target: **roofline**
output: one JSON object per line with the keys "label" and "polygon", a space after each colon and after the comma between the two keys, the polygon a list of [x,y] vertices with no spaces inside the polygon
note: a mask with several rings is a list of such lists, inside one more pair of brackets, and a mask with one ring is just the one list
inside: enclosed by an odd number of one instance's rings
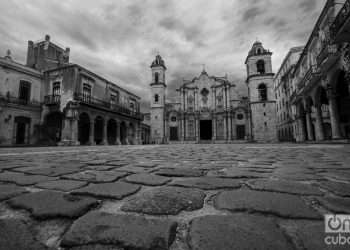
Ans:
{"label": "roofline", "polygon": [[[7,59],[3,57],[0,57],[0,65],[3,66],[8,67],[14,70],[20,71],[23,73],[29,74],[33,76],[38,78],[42,78],[43,77],[43,73],[25,65],[17,62],[11,59],[10,61],[7,61]],[[25,67],[25,69],[24,69],[20,67]],[[11,63],[6,63],[9,62]]]}
{"label": "roofline", "polygon": [[287,54],[283,60],[279,69],[275,75],[275,79],[277,77],[282,69],[284,64],[285,64],[287,60],[291,55],[292,53],[296,53],[302,51],[303,51],[304,47],[305,46],[298,46],[294,47],[290,48],[290,49]]}
{"label": "roofline", "polygon": [[141,100],[141,97],[138,96],[118,85],[95,73],[90,70],[89,70],[78,64],[69,64],[67,65],[53,69],[45,71],[45,73],[47,72],[51,72],[53,71],[65,69],[65,68],[76,67],[83,70],[88,72],[90,74],[108,83],[113,85],[121,90],[138,99]]}

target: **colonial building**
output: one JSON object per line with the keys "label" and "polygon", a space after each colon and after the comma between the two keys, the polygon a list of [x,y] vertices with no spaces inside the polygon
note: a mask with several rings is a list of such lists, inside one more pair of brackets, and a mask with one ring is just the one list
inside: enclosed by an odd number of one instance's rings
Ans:
{"label": "colonial building", "polygon": [[228,80],[227,76],[223,77],[210,76],[204,69],[199,76],[195,77],[191,80],[184,80],[178,90],[178,102],[172,103],[166,103],[166,67],[163,59],[158,55],[151,65],[152,73],[152,83],[150,84],[152,93],[151,110],[151,139],[153,143],[161,143],[176,142],[187,143],[212,142],[223,143],[237,141],[246,141],[251,139],[250,117],[249,104],[247,98],[241,98],[238,94],[233,83]]}
{"label": "colonial building", "polygon": [[291,102],[293,106],[295,119],[295,124],[294,135],[297,141],[314,141],[350,139],[350,98],[349,83],[350,61],[349,44],[350,38],[349,34],[350,28],[350,0],[342,1],[328,0],[319,17],[316,24],[296,65],[293,74],[293,80],[294,90],[291,96]]}
{"label": "colonial building", "polygon": [[274,88],[276,100],[276,112],[277,132],[279,141],[295,141],[296,139],[294,136],[294,117],[292,111],[292,106],[290,102],[291,95],[293,92],[293,86],[292,82],[293,78],[293,73],[295,65],[299,58],[303,50],[302,46],[291,48],[287,55],[284,59],[274,79]]}
{"label": "colonial building", "polygon": [[0,145],[33,144],[38,142],[47,144],[76,145],[137,144],[141,143],[141,126],[142,116],[140,112],[140,98],[97,74],[79,65],[69,63],[70,48],[64,49],[50,41],[50,37],[46,36],[44,40],[35,43],[29,40],[28,44],[27,63],[23,65],[13,61],[9,52],[5,58],[0,58],[0,135]]}
{"label": "colonial building", "polygon": [[246,82],[248,86],[249,98],[249,111],[251,115],[251,128],[252,140],[260,142],[273,142],[277,141],[276,122],[276,102],[274,93],[273,82],[274,74],[272,70],[272,64],[271,60],[272,52],[264,48],[261,42],[256,41],[249,52],[245,62],[247,70],[247,78]]}

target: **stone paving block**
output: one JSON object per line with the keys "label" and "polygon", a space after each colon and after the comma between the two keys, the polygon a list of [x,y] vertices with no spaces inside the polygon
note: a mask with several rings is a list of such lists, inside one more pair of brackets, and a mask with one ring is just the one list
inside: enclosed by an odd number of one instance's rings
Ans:
{"label": "stone paving block", "polygon": [[322,188],[328,190],[336,194],[337,195],[344,197],[350,197],[350,183],[337,182],[329,181],[323,181],[318,183],[318,185]]}
{"label": "stone paving block", "polygon": [[125,180],[129,182],[134,183],[146,185],[151,186],[158,186],[163,185],[167,183],[171,180],[171,178],[150,174],[132,174],[134,175],[127,176]]}
{"label": "stone paving block", "polygon": [[139,185],[132,184],[124,182],[114,182],[114,183],[92,184],[86,187],[80,188],[82,189],[75,190],[71,193],[75,194],[88,195],[96,197],[107,198],[122,199],[127,196],[131,195],[139,191],[140,187]]}
{"label": "stone paving block", "polygon": [[41,168],[26,168],[16,169],[16,171],[24,172],[25,173],[35,175],[40,175],[56,177],[62,175],[64,175],[69,174],[77,172],[81,170],[81,165],[65,166],[61,166],[57,165],[59,166],[53,166]]}
{"label": "stone paving block", "polygon": [[47,250],[48,248],[37,240],[35,238],[32,231],[27,224],[17,219],[0,219],[0,250]]}
{"label": "stone paving block", "polygon": [[288,194],[269,192],[256,191],[244,189],[239,189],[241,190],[225,191],[221,192],[215,199],[214,204],[217,209],[223,209],[233,211],[242,211],[255,212],[275,215],[287,218],[321,219],[321,215],[313,209],[307,206],[303,200],[299,196]]}
{"label": "stone paving block", "polygon": [[172,177],[198,177],[203,175],[203,171],[198,169],[194,169],[178,168],[162,168],[155,172],[155,174],[163,176]]}
{"label": "stone paving block", "polygon": [[209,171],[207,175],[213,177],[233,178],[262,178],[270,176],[270,174],[267,175],[267,174],[258,173],[238,168],[226,168],[219,170]]}
{"label": "stone paving block", "polygon": [[295,194],[306,195],[316,195],[320,196],[324,194],[316,187],[310,184],[307,184],[293,181],[281,180],[254,180],[248,182],[249,186],[253,189],[257,190],[270,191],[285,193]]}
{"label": "stone paving block", "polygon": [[29,210],[33,216],[40,219],[44,219],[58,217],[76,218],[86,213],[89,209],[97,204],[97,200],[92,198],[75,196],[59,192],[51,191],[43,191],[21,195],[11,199],[8,202],[9,205],[15,208],[19,208]]}
{"label": "stone paving block", "polygon": [[199,190],[176,187],[159,187],[138,194],[130,200],[125,202],[121,208],[123,211],[134,212],[156,215],[175,215],[184,210],[187,211],[191,211],[196,210],[202,208],[205,196],[204,192]]}
{"label": "stone paving block", "polygon": [[138,162],[140,163],[132,164],[136,167],[151,168],[153,168],[157,166],[158,165],[157,163],[149,162]]}
{"label": "stone paving block", "polygon": [[64,180],[61,179],[57,180],[46,182],[39,183],[35,185],[36,187],[44,189],[56,190],[63,191],[69,191],[80,188],[86,185],[87,184],[86,182],[70,180]]}
{"label": "stone paving block", "polygon": [[190,240],[189,242],[192,250],[246,250],[250,249],[269,250],[278,249],[283,250],[293,249],[293,248],[273,221],[267,218],[249,215],[238,215],[228,216],[210,215],[196,218],[191,223],[189,235]]}
{"label": "stone paving block", "polygon": [[187,178],[179,180],[179,179],[175,180],[169,184],[175,186],[188,187],[197,188],[207,190],[213,190],[218,189],[231,188],[232,189],[241,187],[241,182],[235,179],[218,178],[212,177],[198,177],[196,178]]}
{"label": "stone paving block", "polygon": [[131,165],[125,165],[127,166],[123,166],[117,169],[120,171],[122,171],[132,173],[143,173],[151,171],[152,169],[142,167],[138,167]]}
{"label": "stone paving block", "polygon": [[343,213],[350,214],[350,198],[334,197],[328,196],[326,197],[318,198],[319,202],[325,207],[331,211],[335,213]]}
{"label": "stone paving block", "polygon": [[64,236],[61,245],[64,247],[88,245],[90,244],[115,245],[127,249],[164,250],[168,249],[175,238],[177,223],[168,219],[148,219],[142,216],[128,215],[114,215],[101,212],[91,212],[75,221],[69,230]]}
{"label": "stone paving block", "polygon": [[97,183],[110,182],[116,181],[117,180],[129,174],[127,172],[113,171],[103,171],[88,170],[81,172],[62,176],[62,178],[85,181]]}
{"label": "stone paving block", "polygon": [[26,192],[26,191],[23,187],[19,187],[15,185],[11,184],[0,184],[0,201],[8,199]]}
{"label": "stone paving block", "polygon": [[15,172],[12,172],[8,171],[6,172],[0,173],[0,181],[16,183],[16,184],[25,186],[26,185],[32,185],[37,183],[50,181],[55,180],[58,178],[39,175],[33,175]]}

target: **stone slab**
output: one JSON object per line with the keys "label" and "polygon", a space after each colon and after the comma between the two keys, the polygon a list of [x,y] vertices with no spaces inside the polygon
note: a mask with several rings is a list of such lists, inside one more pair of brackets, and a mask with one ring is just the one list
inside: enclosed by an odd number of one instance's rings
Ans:
{"label": "stone slab", "polygon": [[341,213],[350,214],[350,198],[335,197],[327,196],[326,197],[322,197],[318,198],[319,202],[325,207],[335,213]]}
{"label": "stone slab", "polygon": [[250,187],[256,190],[270,191],[277,192],[294,194],[307,195],[315,195],[322,196],[323,194],[317,187],[310,184],[307,184],[293,181],[283,180],[255,180],[253,181],[249,181],[248,184]]}
{"label": "stone slab", "polygon": [[148,219],[142,216],[128,215],[114,215],[95,211],[89,213],[75,221],[69,230],[64,236],[61,245],[65,247],[86,245],[98,243],[104,245],[109,244],[128,249],[146,249],[152,250],[156,249],[163,250],[167,250],[175,238],[177,223],[168,219]]}
{"label": "stone slab", "polygon": [[121,209],[128,212],[135,212],[147,214],[158,215],[175,215],[184,210],[187,211],[191,211],[196,210],[202,208],[205,196],[204,192],[199,190],[176,187],[159,187],[141,193],[137,195],[130,200],[125,202]]}
{"label": "stone slab", "polygon": [[61,179],[57,180],[46,182],[39,183],[35,185],[36,187],[44,189],[54,190],[65,191],[69,191],[80,188],[86,185],[87,184],[86,182],[70,180],[64,180]]}
{"label": "stone slab", "polygon": [[87,212],[93,206],[97,205],[97,200],[92,198],[75,196],[72,195],[54,191],[42,191],[38,192],[26,194],[10,199],[8,202],[9,205],[15,208],[19,208],[27,210],[31,212],[32,216],[41,219],[60,217],[75,218],[80,216]]}
{"label": "stone slab", "polygon": [[55,177],[68,174],[77,172],[81,170],[81,166],[79,165],[74,165],[72,166],[52,166],[40,168],[26,168],[16,169],[16,171],[18,171],[34,175],[41,175]]}
{"label": "stone slab", "polygon": [[35,238],[31,230],[28,225],[21,221],[17,219],[0,219],[0,250],[44,250],[49,249],[37,240]]}
{"label": "stone slab", "polygon": [[344,197],[350,197],[350,183],[337,182],[329,181],[324,181],[319,183],[319,186],[322,188],[330,191],[337,195]]}
{"label": "stone slab", "polygon": [[13,184],[0,184],[0,201],[5,200],[11,198],[15,196],[17,196],[26,192],[26,191],[23,187],[19,187]]}
{"label": "stone slab", "polygon": [[91,196],[105,198],[122,199],[125,197],[135,193],[140,190],[140,186],[138,185],[122,182],[114,182],[114,183],[92,184],[86,187],[80,188],[82,189],[74,190],[72,193],[74,194],[89,195]]}
{"label": "stone slab", "polygon": [[197,178],[187,178],[179,180],[177,179],[170,183],[170,185],[185,187],[199,188],[200,189],[208,190],[223,189],[228,188],[233,189],[241,187],[241,182],[235,179],[218,178],[212,177],[199,177]]}
{"label": "stone slab", "polygon": [[16,183],[16,184],[25,186],[26,185],[31,185],[36,184],[41,182],[45,182],[55,180],[58,178],[39,175],[33,175],[15,172],[12,172],[8,171],[6,172],[0,173],[0,181]]}
{"label": "stone slab", "polygon": [[230,249],[240,250],[257,249],[261,250],[284,249],[288,250],[293,248],[273,221],[267,218],[249,215],[237,215],[229,216],[210,215],[196,218],[191,222],[190,233],[189,231],[190,245],[192,250],[232,250]]}
{"label": "stone slab", "polygon": [[172,177],[198,177],[203,175],[203,171],[198,169],[194,169],[176,168],[162,168],[155,172],[155,174],[163,176]]}
{"label": "stone slab", "polygon": [[129,174],[125,172],[115,171],[103,171],[87,170],[82,172],[66,175],[61,178],[64,178],[76,180],[85,181],[97,183],[110,182],[116,181],[117,180]]}
{"label": "stone slab", "polygon": [[152,174],[135,174],[128,176],[124,179],[127,181],[133,183],[141,184],[151,186],[158,186],[163,185],[167,183],[172,179],[170,178],[169,178]]}
{"label": "stone slab", "polygon": [[221,209],[233,211],[242,211],[255,212],[267,214],[270,214],[287,218],[321,219],[321,215],[315,210],[307,206],[303,200],[299,196],[288,194],[256,191],[244,189],[239,189],[241,190],[225,191],[221,192],[215,199],[214,204],[217,209]]}

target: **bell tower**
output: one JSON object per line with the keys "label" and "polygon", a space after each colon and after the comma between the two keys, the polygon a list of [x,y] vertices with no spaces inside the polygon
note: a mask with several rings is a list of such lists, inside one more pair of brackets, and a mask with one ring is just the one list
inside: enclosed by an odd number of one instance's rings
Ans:
{"label": "bell tower", "polygon": [[272,61],[271,63],[272,52],[264,48],[261,42],[256,41],[249,52],[245,63],[247,70],[247,78],[246,82],[248,86],[251,117],[251,125],[253,140],[260,142],[272,142],[277,141],[276,116],[276,103],[273,84],[274,74],[272,71]]}
{"label": "bell tower", "polygon": [[151,141],[157,144],[165,142],[165,103],[166,98],[165,94],[166,90],[166,82],[165,75],[166,67],[164,61],[159,54],[155,59],[151,64],[152,80],[150,85],[151,87]]}

